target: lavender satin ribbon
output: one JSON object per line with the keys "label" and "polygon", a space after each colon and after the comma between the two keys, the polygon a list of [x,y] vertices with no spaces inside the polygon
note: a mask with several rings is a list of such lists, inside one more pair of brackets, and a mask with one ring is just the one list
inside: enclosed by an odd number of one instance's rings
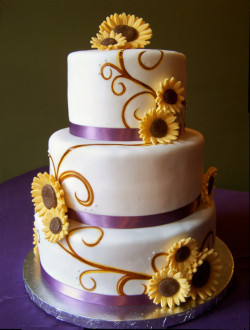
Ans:
{"label": "lavender satin ribbon", "polygon": [[125,306],[152,304],[152,303],[146,294],[138,295],[126,295],[122,296],[108,295],[99,294],[91,292],[84,291],[76,288],[74,288],[59,281],[54,278],[46,272],[41,264],[41,269],[43,277],[52,289],[72,298],[85,302],[90,303],[102,305]]}
{"label": "lavender satin ribbon", "polygon": [[89,139],[95,140],[112,141],[141,141],[141,138],[139,136],[139,129],[135,128],[113,128],[97,127],[78,125],[70,122],[70,127],[69,125],[70,133],[73,135],[84,138]]}
{"label": "lavender satin ribbon", "polygon": [[141,216],[110,216],[94,214],[77,211],[70,208],[68,210],[68,214],[69,218],[87,225],[97,226],[105,228],[114,228],[123,229],[140,228],[157,226],[166,224],[183,219],[191,214],[196,211],[199,206],[200,202],[200,194],[194,201],[181,208],[168,212],[158,214]]}

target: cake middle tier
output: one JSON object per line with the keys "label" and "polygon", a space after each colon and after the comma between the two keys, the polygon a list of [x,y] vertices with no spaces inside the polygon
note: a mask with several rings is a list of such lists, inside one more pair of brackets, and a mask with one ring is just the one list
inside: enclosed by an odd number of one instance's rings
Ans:
{"label": "cake middle tier", "polygon": [[159,214],[180,209],[196,200],[200,195],[203,170],[203,158],[204,140],[202,135],[195,130],[187,129],[182,137],[173,143],[166,145],[146,145],[141,142],[133,142],[113,143],[89,140],[70,135],[68,127],[56,132],[49,138],[50,171],[62,185],[65,195],[67,207],[76,211],[109,216],[139,216]]}

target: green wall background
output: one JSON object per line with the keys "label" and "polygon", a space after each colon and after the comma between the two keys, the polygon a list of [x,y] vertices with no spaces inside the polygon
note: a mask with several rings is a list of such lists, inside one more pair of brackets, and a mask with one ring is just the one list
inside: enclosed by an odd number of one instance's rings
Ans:
{"label": "green wall background", "polygon": [[248,1],[236,0],[212,0],[208,1],[192,0],[147,0],[121,1],[105,0],[1,0],[0,5],[0,66],[1,70],[0,79],[1,100],[0,139],[1,152],[0,181],[4,181],[38,167],[48,165],[47,148],[49,136],[55,131],[68,125],[67,102],[67,53],[90,48],[90,40],[98,31],[99,25],[109,14],[126,12],[141,17],[150,24],[153,31],[150,48],[171,49],[185,53],[187,57],[188,93],[187,126],[196,129],[205,135],[205,158],[204,171],[210,166],[215,166],[219,169],[216,186],[220,188],[239,190],[249,190],[249,148],[248,78],[249,6]]}

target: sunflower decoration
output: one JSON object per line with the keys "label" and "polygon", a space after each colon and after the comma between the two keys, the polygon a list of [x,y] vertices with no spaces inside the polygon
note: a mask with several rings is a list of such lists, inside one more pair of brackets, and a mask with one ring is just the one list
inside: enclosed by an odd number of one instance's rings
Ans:
{"label": "sunflower decoration", "polygon": [[33,244],[34,246],[33,250],[35,255],[38,255],[39,254],[38,245],[38,233],[36,227],[34,227],[33,230]]}
{"label": "sunflower decoration", "polygon": [[154,108],[145,114],[140,123],[140,128],[139,133],[141,138],[143,139],[144,143],[149,143],[158,144],[156,143],[166,144],[170,143],[177,139],[179,132],[179,124],[175,121],[176,117],[171,113],[169,113],[163,110],[156,109]]}
{"label": "sunflower decoration", "polygon": [[150,299],[153,299],[154,304],[159,304],[160,302],[162,308],[168,307],[172,308],[176,305],[180,305],[181,302],[185,302],[187,297],[189,297],[190,288],[190,284],[189,284],[187,279],[182,276],[181,272],[177,272],[168,268],[162,268],[159,272],[155,273],[149,281],[147,289],[147,293]]}
{"label": "sunflower decoration", "polygon": [[109,33],[105,31],[104,30],[102,34],[98,34],[97,32],[97,38],[93,37],[90,42],[91,42],[92,46],[90,47],[94,48],[98,48],[100,50],[105,50],[119,49],[124,48],[125,45],[127,41],[125,37],[120,33],[119,34],[115,33],[113,30]]}
{"label": "sunflower decoration", "polygon": [[155,100],[159,108],[166,110],[166,111],[170,111],[175,114],[180,112],[180,110],[183,106],[184,101],[185,99],[182,94],[185,88],[181,86],[181,81],[177,81],[174,77],[169,78],[171,79],[167,78],[162,82],[160,84],[160,90],[156,92],[157,96]]}
{"label": "sunflower decoration", "polygon": [[44,216],[47,211],[55,208],[62,209],[67,213],[67,208],[64,197],[64,192],[60,184],[53,175],[48,175],[50,174],[46,173],[39,173],[33,180],[32,185],[32,189],[31,193],[33,198],[33,202],[35,207],[35,212],[37,212],[40,216]]}
{"label": "sunflower decoration", "polygon": [[139,18],[134,15],[126,15],[125,13],[119,14],[115,13],[115,14],[108,17],[106,19],[99,27],[100,28],[100,32],[102,35],[106,31],[109,35],[112,31],[118,35],[121,33],[123,37],[125,37],[127,42],[124,48],[145,48],[143,47],[151,42],[147,41],[152,37],[152,31],[148,24],[141,18]]}
{"label": "sunflower decoration", "polygon": [[52,209],[49,211],[47,211],[42,221],[44,226],[43,231],[44,233],[45,231],[45,238],[51,242],[52,243],[59,241],[65,237],[68,233],[68,225],[69,227],[68,217],[62,208],[60,211],[57,209]]}
{"label": "sunflower decoration", "polygon": [[220,275],[220,271],[222,267],[220,260],[217,253],[212,249],[208,250],[206,247],[202,252],[198,253],[197,262],[192,265],[192,268],[187,277],[189,279],[191,287],[190,288],[190,296],[195,300],[198,294],[203,300],[207,297],[212,295],[212,292],[216,291],[216,286],[218,283],[217,279]]}
{"label": "sunflower decoration", "polygon": [[215,180],[215,178],[217,174],[217,168],[213,167],[210,167],[204,175],[203,174],[202,183],[201,198],[202,202],[206,205],[210,205],[212,202],[213,198],[213,192]]}
{"label": "sunflower decoration", "polygon": [[183,273],[184,275],[190,268],[191,270],[192,265],[196,260],[198,253],[198,247],[197,243],[193,238],[189,237],[188,238],[182,239],[178,242],[177,242],[172,246],[168,252],[167,261],[168,264],[171,269],[174,269]]}

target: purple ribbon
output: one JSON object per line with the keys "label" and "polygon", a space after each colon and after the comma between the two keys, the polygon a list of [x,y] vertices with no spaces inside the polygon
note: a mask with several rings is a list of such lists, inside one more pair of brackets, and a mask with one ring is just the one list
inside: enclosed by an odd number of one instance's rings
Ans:
{"label": "purple ribbon", "polygon": [[70,127],[69,125],[70,133],[73,135],[84,138],[89,139],[95,140],[112,141],[142,141],[139,135],[139,129],[137,128],[113,128],[97,127],[78,125],[70,122]]}
{"label": "purple ribbon", "polygon": [[105,228],[132,229],[130,228],[140,228],[157,226],[166,224],[183,219],[191,214],[196,211],[199,206],[200,202],[200,194],[194,201],[178,209],[171,211],[163,213],[151,215],[139,216],[110,216],[94,214],[78,211],[68,208],[68,214],[69,218],[87,225],[97,226]]}
{"label": "purple ribbon", "polygon": [[52,289],[72,298],[85,302],[90,303],[102,305],[124,306],[128,306],[148,304],[152,304],[152,302],[146,294],[138,295],[122,295],[124,296],[107,295],[84,291],[70,286],[63,283],[57,280],[45,271],[41,264],[41,268],[43,277]]}

